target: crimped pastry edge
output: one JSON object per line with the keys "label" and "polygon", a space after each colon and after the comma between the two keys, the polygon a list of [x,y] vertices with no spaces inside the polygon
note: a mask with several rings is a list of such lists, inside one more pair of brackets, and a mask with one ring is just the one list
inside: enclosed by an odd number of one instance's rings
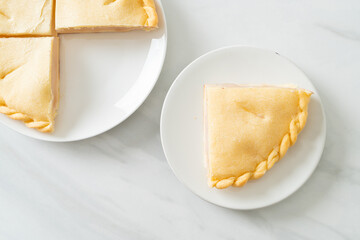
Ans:
{"label": "crimped pastry edge", "polygon": [[300,110],[296,117],[290,122],[289,128],[289,132],[284,135],[280,144],[273,149],[268,156],[267,160],[264,160],[258,164],[253,172],[247,172],[238,177],[235,176],[219,180],[211,180],[210,177],[208,183],[210,187],[215,187],[218,189],[223,189],[232,186],[237,187],[241,187],[245,185],[249,180],[261,178],[266,172],[272,168],[274,164],[280,160],[285,154],[290,146],[292,146],[296,141],[298,135],[304,127],[306,123],[308,114],[308,100],[304,97],[312,94],[312,92],[303,89],[299,89],[293,88],[299,92],[299,106]]}
{"label": "crimped pastry edge", "polygon": [[156,11],[156,7],[154,1],[155,0],[143,0],[144,7],[143,5],[143,7],[148,17],[147,16],[147,20],[145,23],[145,27],[147,27],[151,29],[151,30],[158,27],[158,16]]}
{"label": "crimped pastry edge", "polygon": [[40,131],[41,132],[53,132],[54,128],[54,126],[53,122],[47,121],[37,121],[34,119],[25,114],[16,111],[8,107],[6,104],[2,104],[1,106],[0,104],[0,113],[7,115],[10,118],[16,120],[23,121],[26,125],[27,127],[36,129]]}

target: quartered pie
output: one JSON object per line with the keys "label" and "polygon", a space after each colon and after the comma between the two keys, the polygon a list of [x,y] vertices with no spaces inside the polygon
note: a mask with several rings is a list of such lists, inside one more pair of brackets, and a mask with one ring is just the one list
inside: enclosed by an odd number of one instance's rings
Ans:
{"label": "quartered pie", "polygon": [[0,0],[0,36],[14,36],[37,35],[45,35],[49,36],[54,33],[53,0]]}
{"label": "quartered pie", "polygon": [[58,38],[54,37],[46,37],[42,38],[0,38],[0,113],[6,114],[8,117],[25,122],[28,127],[36,129],[43,132],[52,132],[54,128],[54,120],[59,97],[58,88],[59,73],[58,66]]}
{"label": "quartered pie", "polygon": [[112,32],[127,31],[137,29],[152,30],[158,27],[158,18],[154,0],[22,0],[0,0],[0,112],[11,118],[25,122],[26,126],[45,132],[52,132],[54,128],[54,120],[59,99],[59,43],[56,33],[91,32]]}
{"label": "quartered pie", "polygon": [[155,5],[153,0],[56,0],[56,31],[61,33],[78,32],[92,32],[127,31],[135,29],[141,29],[150,30],[156,28],[158,24],[158,17],[156,11]]}
{"label": "quartered pie", "polygon": [[311,92],[303,89],[271,86],[222,85],[205,85],[205,153],[208,170],[208,178],[209,186],[221,189],[231,186],[242,187],[248,180],[259,178],[284,156],[290,146],[294,144],[300,131],[304,128],[308,114],[307,110]]}

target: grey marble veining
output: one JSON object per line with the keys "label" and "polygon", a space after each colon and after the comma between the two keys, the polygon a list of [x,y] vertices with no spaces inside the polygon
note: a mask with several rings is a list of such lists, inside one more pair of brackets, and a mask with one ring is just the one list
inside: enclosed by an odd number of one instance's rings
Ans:
{"label": "grey marble veining", "polygon": [[[355,0],[320,0],[316,1],[260,0],[249,1],[241,0],[185,0],[181,1],[163,0],[168,22],[169,34],[168,53],[162,74],[151,95],[138,111],[122,124],[99,136],[83,141],[71,143],[53,143],[43,142],[24,137],[0,125],[0,238],[5,240],[44,239],[90,240],[145,239],[227,239],[360,239],[360,111],[359,107],[360,99],[360,2]],[[327,116],[327,140],[323,156],[315,172],[302,188],[284,201],[263,209],[248,211],[235,211],[221,208],[208,203],[195,196],[176,179],[167,163],[161,148],[159,132],[159,121],[162,104],[170,85],[183,68],[193,60],[210,50],[233,44],[249,45],[272,49],[293,60],[311,79],[321,95]]]}

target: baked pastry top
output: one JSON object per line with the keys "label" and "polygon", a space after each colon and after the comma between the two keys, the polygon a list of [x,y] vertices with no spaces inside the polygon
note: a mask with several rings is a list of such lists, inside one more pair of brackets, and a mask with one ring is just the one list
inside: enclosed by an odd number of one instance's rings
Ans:
{"label": "baked pastry top", "polygon": [[59,88],[58,84],[59,78],[59,41],[57,37],[48,37],[56,34],[56,30],[60,33],[87,32],[116,32],[137,29],[151,30],[158,27],[158,18],[154,0],[19,0],[0,0],[0,112],[14,119],[24,121],[27,126],[43,132],[52,132],[54,128],[54,122],[59,96]]}
{"label": "baked pastry top", "polygon": [[260,178],[268,170],[285,154],[289,147],[296,142],[299,133],[306,124],[308,104],[312,93],[303,89],[279,87],[273,86],[205,85],[205,154],[208,168],[209,186],[221,189],[232,185],[239,187],[244,185],[248,180]]}
{"label": "baked pastry top", "polygon": [[141,29],[150,30],[156,28],[158,24],[158,17],[156,11],[155,5],[153,0],[71,0],[56,0],[56,31],[61,33],[84,32],[103,32],[126,31],[136,29]]}
{"label": "baked pastry top", "polygon": [[0,36],[13,36],[44,35],[49,36],[54,33],[53,0],[0,0]]}
{"label": "baked pastry top", "polygon": [[54,120],[58,103],[59,92],[58,87],[59,74],[58,63],[58,38],[54,37],[45,37],[43,38],[0,38],[0,113],[6,114],[10,118],[23,121],[28,127],[36,129],[43,132],[52,132],[54,128]]}

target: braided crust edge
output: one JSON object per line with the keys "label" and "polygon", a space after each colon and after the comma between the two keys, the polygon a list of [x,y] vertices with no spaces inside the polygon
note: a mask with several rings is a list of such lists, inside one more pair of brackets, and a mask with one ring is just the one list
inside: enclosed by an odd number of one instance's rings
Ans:
{"label": "braided crust edge", "polygon": [[158,18],[154,1],[152,0],[143,0],[144,7],[143,5],[143,7],[147,15],[147,19],[145,23],[145,26],[153,28],[156,28],[158,24]]}
{"label": "braided crust edge", "polygon": [[25,114],[21,113],[18,112],[12,109],[5,105],[0,105],[0,113],[7,115],[11,119],[23,121],[27,127],[36,129],[42,132],[52,132],[54,128],[52,122],[44,121],[37,121],[34,119]]}
{"label": "braided crust edge", "polygon": [[279,146],[275,147],[269,155],[267,159],[259,163],[253,172],[249,172],[245,173],[238,177],[230,177],[225,179],[219,180],[210,180],[209,183],[210,187],[215,187],[219,189],[223,189],[231,186],[240,187],[244,186],[249,180],[253,179],[257,179],[263,176],[266,172],[272,168],[274,164],[280,160],[285,154],[290,146],[291,146],[297,141],[297,137],[300,132],[304,127],[306,123],[308,114],[308,106],[309,98],[306,97],[313,93],[303,92],[299,92],[299,108],[300,110],[296,117],[291,121],[289,128],[289,133],[285,134]]}

